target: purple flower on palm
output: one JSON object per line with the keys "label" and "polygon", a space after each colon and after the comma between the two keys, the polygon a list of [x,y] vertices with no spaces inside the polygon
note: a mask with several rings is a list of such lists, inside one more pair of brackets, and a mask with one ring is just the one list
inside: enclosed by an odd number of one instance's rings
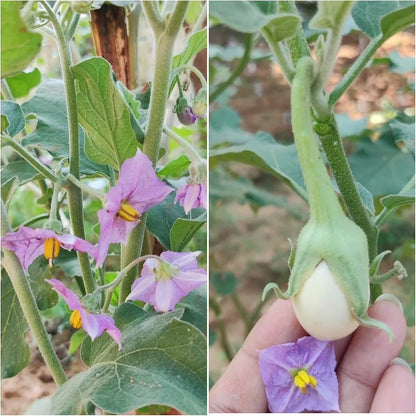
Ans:
{"label": "purple flower on palm", "polygon": [[97,254],[97,250],[95,246],[88,242],[78,237],[68,234],[57,234],[53,231],[48,229],[33,229],[22,225],[17,232],[8,232],[1,240],[2,247],[14,252],[19,259],[22,266],[26,273],[31,263],[38,257],[43,254],[49,260],[51,267],[54,258],[58,256],[61,247],[66,250],[70,250],[74,249],[81,252],[85,252],[95,258]]}
{"label": "purple flower on palm", "polygon": [[161,253],[160,257],[163,261],[152,258],[146,260],[143,266],[140,278],[136,279],[133,283],[131,292],[125,300],[138,300],[149,303],[154,306],[155,310],[159,312],[166,312],[174,309],[179,300],[193,290],[206,283],[206,271],[198,266],[196,258],[201,252],[185,252],[181,253],[169,251]]}
{"label": "purple flower on palm", "polygon": [[71,325],[76,329],[83,328],[93,340],[105,331],[113,338],[118,345],[118,349],[121,350],[121,331],[116,326],[113,318],[103,313],[99,314],[92,313],[87,310],[74,292],[68,289],[63,283],[56,279],[52,279],[48,280],[44,280],[49,283],[53,288],[65,301],[68,305],[69,309],[73,311],[70,320]]}
{"label": "purple flower on palm", "polygon": [[110,189],[107,195],[107,203],[105,207],[98,212],[99,221],[101,227],[98,245],[98,251],[97,266],[101,267],[105,259],[110,244],[122,242],[126,245],[128,236],[138,223],[142,214],[153,206],[162,202],[173,189],[157,178],[151,160],[138,149],[136,156],[125,161],[121,167],[117,185]]}
{"label": "purple flower on palm", "polygon": [[202,181],[201,183],[193,183],[184,185],[177,190],[176,194],[175,203],[179,201],[180,205],[183,206],[186,214],[192,209],[198,207],[207,208],[207,188],[206,181]]}
{"label": "purple flower on palm", "polygon": [[261,375],[266,391],[270,411],[274,413],[299,413],[305,411],[320,411],[324,412],[339,411],[338,396],[338,383],[335,371],[336,361],[333,343],[320,341],[312,337],[303,337],[296,342],[273,346],[259,351],[259,363]]}

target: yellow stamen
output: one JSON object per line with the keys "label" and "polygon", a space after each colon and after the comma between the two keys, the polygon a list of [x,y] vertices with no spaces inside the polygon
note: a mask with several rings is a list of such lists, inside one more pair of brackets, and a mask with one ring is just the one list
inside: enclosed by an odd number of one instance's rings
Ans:
{"label": "yellow stamen", "polygon": [[80,313],[78,310],[74,310],[71,315],[70,319],[70,323],[73,328],[78,329],[82,327],[82,321]]}
{"label": "yellow stamen", "polygon": [[307,387],[310,386],[314,388],[316,388],[318,383],[315,377],[307,373],[307,371],[303,369],[298,371],[294,377],[294,382],[295,386],[299,387],[300,390],[302,394],[306,394],[307,392]]}
{"label": "yellow stamen", "polygon": [[140,219],[140,214],[130,205],[125,202],[120,203],[120,208],[117,214],[119,217],[126,221],[132,222],[136,221]]}
{"label": "yellow stamen", "polygon": [[55,259],[58,255],[60,251],[60,246],[59,241],[54,238],[48,238],[45,240],[44,247],[44,255],[45,257],[49,262],[50,267],[54,266],[53,265],[53,259]]}

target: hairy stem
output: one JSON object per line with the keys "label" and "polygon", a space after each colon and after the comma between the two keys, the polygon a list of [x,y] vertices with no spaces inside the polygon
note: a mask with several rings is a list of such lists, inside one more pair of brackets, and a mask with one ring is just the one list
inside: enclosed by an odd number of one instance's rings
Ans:
{"label": "hairy stem", "polygon": [[209,97],[209,101],[212,102],[216,100],[223,92],[225,90],[233,83],[244,70],[250,60],[251,52],[253,44],[253,34],[247,34],[245,45],[245,50],[242,58],[241,59],[239,64],[235,70],[228,79],[219,85],[215,90]]}
{"label": "hairy stem", "polygon": [[347,89],[353,82],[364,68],[373,56],[376,51],[381,45],[384,41],[384,38],[380,35],[372,40],[365,50],[359,56],[352,66],[350,66],[348,70],[342,79],[337,85],[334,90],[330,93],[328,102],[330,107],[333,108],[338,100]]}
{"label": "hairy stem", "polygon": [[[77,106],[75,86],[74,80],[71,71],[71,58],[68,43],[58,20],[49,5],[47,1],[40,1],[47,12],[57,35],[57,42],[65,88],[65,93],[68,116],[68,124],[70,155],[70,164],[69,168],[70,172],[75,178],[79,179],[80,173],[80,161],[79,132]],[[85,235],[83,215],[82,196],[81,189],[71,183],[68,187],[68,199],[71,224],[75,235],[81,238],[85,239]],[[78,257],[81,268],[85,288],[88,294],[95,289],[95,280],[92,274],[88,254],[86,253],[77,252]]]}
{"label": "hairy stem", "polygon": [[[2,262],[9,276],[27,322],[46,364],[48,367],[57,385],[60,385],[66,382],[67,378],[60,362],[54,350],[47,332],[42,323],[41,317],[29,284],[19,260],[13,252],[3,248],[4,256]],[[1,231],[3,235],[11,231],[11,229],[6,209],[2,200],[1,205]]]}
{"label": "hairy stem", "polygon": [[[154,8],[154,2],[143,2],[142,6],[150,22],[154,32],[156,44],[156,59],[154,76],[150,103],[149,108],[150,110],[143,150],[155,166],[158,159],[160,143],[170,82],[170,74],[172,63],[173,49],[177,35],[182,25],[189,3],[188,1],[178,1],[167,23],[163,23],[163,32],[158,15]],[[125,267],[140,255],[142,248],[146,224],[147,214],[145,213],[141,218],[141,222],[130,234],[128,242],[122,260],[122,266]],[[120,303],[124,302],[130,291],[131,286],[137,274],[137,265],[128,272],[127,276],[123,281],[120,288]]]}
{"label": "hairy stem", "polygon": [[355,223],[363,229],[367,236],[370,262],[376,256],[377,252],[377,242],[378,232],[369,215],[362,201],[359,193],[345,153],[334,116],[332,115],[328,122],[324,123],[315,123],[315,131],[319,136],[328,161],[348,212]]}
{"label": "hairy stem", "polygon": [[7,136],[1,135],[1,139],[5,144],[9,145],[24,159],[38,171],[44,176],[52,181],[52,182],[57,183],[62,182],[49,168],[44,165],[21,145],[18,142]]}

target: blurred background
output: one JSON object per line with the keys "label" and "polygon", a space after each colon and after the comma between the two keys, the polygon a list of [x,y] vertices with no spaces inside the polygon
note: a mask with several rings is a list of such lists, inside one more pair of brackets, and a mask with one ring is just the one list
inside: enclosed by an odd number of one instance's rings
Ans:
{"label": "blurred background", "polygon": [[[284,288],[289,276],[287,262],[290,252],[289,237],[295,244],[299,232],[308,218],[308,207],[304,200],[283,182],[270,174],[251,165],[221,160],[215,156],[210,158],[210,369],[211,385],[221,376],[229,362],[241,346],[248,332],[275,297],[271,295],[264,305],[261,301],[263,287],[270,282],[277,282]],[[335,109],[340,130],[355,178],[374,196],[374,209],[377,215],[382,209],[380,198],[386,195],[399,192],[414,173],[414,142],[406,144],[394,138],[394,118],[399,117],[411,120],[414,115],[414,32],[412,28],[396,34],[383,44],[370,64],[340,99]],[[250,42],[247,35],[233,31],[211,18],[209,55],[211,111],[210,120],[210,149],[215,151],[221,147],[240,143],[259,131],[270,133],[279,144],[293,144],[290,120],[290,89],[264,40],[260,36],[253,38],[249,59],[242,65],[242,59]],[[379,240],[379,252],[386,250],[393,251],[382,261],[382,272],[390,270],[394,261],[400,259],[410,275],[404,280],[393,279],[383,284],[383,291],[395,294],[403,302],[408,328],[407,340],[400,356],[414,364],[414,208],[406,206],[396,210],[394,214],[382,228]],[[329,92],[368,44],[368,38],[356,29],[351,17],[347,22],[335,69],[328,86]],[[299,9],[305,22],[305,30],[312,47],[318,34],[307,27],[307,22],[315,12],[316,5],[301,3]],[[240,74],[222,91],[218,88],[236,72]]]}

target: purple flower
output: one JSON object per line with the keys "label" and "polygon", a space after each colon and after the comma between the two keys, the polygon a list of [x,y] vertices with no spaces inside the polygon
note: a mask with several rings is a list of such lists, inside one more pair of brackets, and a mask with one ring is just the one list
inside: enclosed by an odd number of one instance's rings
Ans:
{"label": "purple flower", "polygon": [[53,231],[48,229],[33,229],[22,225],[17,232],[8,232],[1,240],[2,247],[15,252],[16,256],[18,257],[23,268],[27,274],[30,265],[36,258],[43,254],[49,261],[51,265],[54,258],[58,256],[61,247],[67,250],[74,249],[81,252],[85,252],[95,258],[97,251],[95,246],[88,242],[78,237],[67,234],[57,234]]}
{"label": "purple flower", "polygon": [[180,113],[177,113],[178,118],[182,124],[186,125],[190,125],[195,123],[200,117],[194,114],[193,110],[189,107],[185,107]]}
{"label": "purple flower", "polygon": [[105,207],[98,212],[99,221],[101,226],[98,250],[97,266],[101,267],[105,259],[110,244],[122,242],[126,244],[129,233],[134,229],[140,220],[140,216],[151,207],[162,202],[173,189],[168,186],[156,176],[152,163],[148,157],[138,149],[136,156],[125,161],[121,168],[117,185],[110,189],[107,195],[107,203]]}
{"label": "purple flower", "polygon": [[182,297],[186,296],[188,293],[202,285],[206,282],[206,271],[198,266],[196,258],[201,252],[186,252],[180,253],[169,251],[161,253],[160,257],[163,261],[152,258],[146,260],[143,266],[140,278],[136,279],[132,286],[132,290],[126,300],[138,300],[152,304],[157,312],[166,312],[172,310]]}
{"label": "purple flower", "polygon": [[315,412],[319,411],[323,412],[340,411],[338,401],[338,384],[335,372],[336,361],[333,343],[320,341],[312,337],[302,337],[295,343],[276,345],[259,351],[259,363],[261,375],[266,391],[270,411],[274,413],[299,413],[305,411]]}
{"label": "purple flower", "polygon": [[45,281],[52,285],[53,289],[63,298],[73,312],[70,320],[71,324],[77,329],[82,326],[87,333],[88,333],[92,340],[101,335],[105,331],[115,340],[118,345],[118,349],[121,350],[121,331],[116,326],[113,318],[103,313],[97,314],[89,312],[80,301],[75,293],[68,289],[63,283],[56,279],[51,279],[49,280],[45,279]]}
{"label": "purple flower", "polygon": [[182,207],[183,205],[186,215],[191,209],[199,207],[207,209],[207,188],[206,181],[202,181],[201,183],[197,183],[187,184],[179,188],[176,193],[175,204],[178,200]]}

